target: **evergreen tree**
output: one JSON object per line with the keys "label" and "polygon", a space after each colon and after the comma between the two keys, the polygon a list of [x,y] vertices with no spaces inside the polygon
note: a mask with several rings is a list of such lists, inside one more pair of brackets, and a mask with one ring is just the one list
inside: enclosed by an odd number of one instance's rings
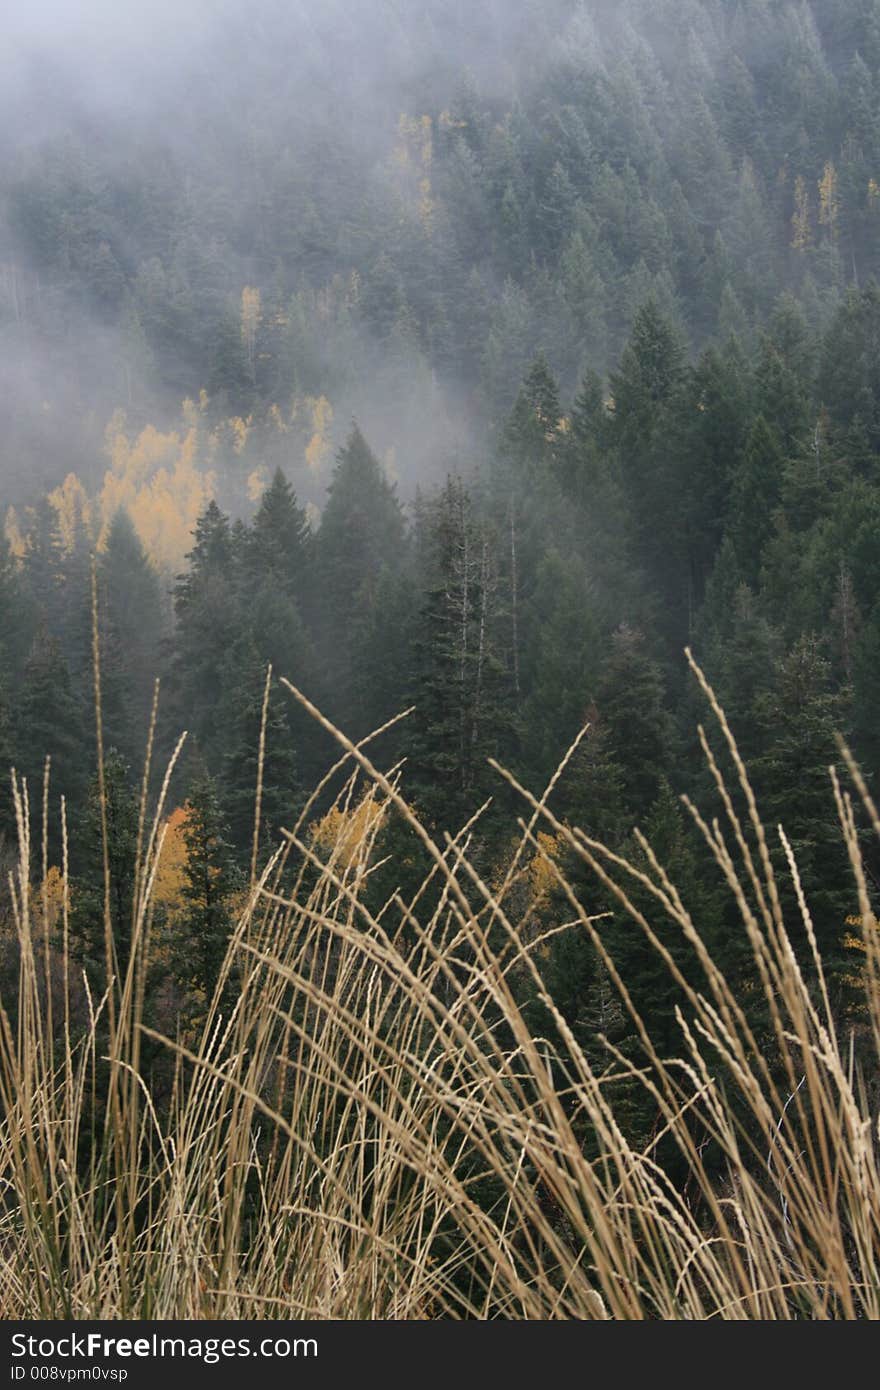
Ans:
{"label": "evergreen tree", "polygon": [[319,645],[324,667],[330,714],[344,726],[349,734],[367,734],[361,696],[360,661],[360,638],[375,606],[378,579],[383,570],[398,574],[405,557],[405,519],[394,489],[356,425],[339,454],[317,538],[316,561],[320,616]]}
{"label": "evergreen tree", "polygon": [[[835,732],[845,733],[848,719],[845,700],[832,688],[829,665],[813,636],[801,637],[776,665],[773,687],[761,701],[758,711],[766,752],[752,763],[761,811],[767,825],[782,824],[794,852],[803,889],[811,911],[820,953],[830,973],[843,971],[841,951],[846,916],[854,910],[852,878],[837,819],[828,770],[836,755]],[[781,851],[776,851],[788,927],[806,969],[811,970],[806,937],[794,899],[794,893]]]}
{"label": "evergreen tree", "polygon": [[105,817],[102,812],[99,782],[96,776],[90,787],[83,816],[79,824],[76,847],[78,863],[71,887],[70,935],[72,944],[94,980],[106,988],[104,837],[105,824],[110,889],[109,911],[113,948],[113,972],[119,989],[129,962],[133,916],[139,807],[138,798],[130,782],[129,769],[116,750],[110,748],[104,762]]}
{"label": "evergreen tree", "polygon": [[216,782],[202,769],[191,782],[185,809],[184,839],[186,848],[181,912],[171,941],[171,974],[183,991],[189,1007],[197,1015],[203,1011],[213,996],[234,924],[234,899],[243,886],[243,879],[236,866]]}
{"label": "evergreen tree", "polygon": [[[42,627],[37,633],[25,664],[16,717],[16,767],[27,779],[32,808],[38,805],[42,794],[45,759],[51,757],[50,787],[54,812],[61,794],[67,799],[69,825],[82,803],[89,771],[93,764],[92,745],[86,736],[83,710],[73,690],[69,671],[58,642]],[[49,862],[60,863],[61,845],[61,828],[58,816],[52,813],[49,819]]]}
{"label": "evergreen tree", "polygon": [[497,567],[491,537],[474,516],[472,504],[461,480],[451,477],[440,494],[423,505],[418,527],[423,589],[415,643],[413,684],[416,712],[408,737],[408,783],[413,797],[433,824],[456,829],[486,796],[490,773],[485,760],[490,755],[502,758],[515,746],[515,728],[509,676],[499,658],[497,644]]}
{"label": "evergreen tree", "polygon": [[[219,781],[219,791],[231,838],[241,863],[250,865],[253,841],[266,671],[251,640],[243,637],[227,654],[222,673],[223,698],[219,709],[224,744]],[[272,683],[266,720],[260,824],[259,867],[277,846],[279,828],[293,823],[300,795],[295,752],[287,715],[287,697]]]}
{"label": "evergreen tree", "polygon": [[221,743],[223,735],[222,723],[218,720],[218,708],[229,651],[239,638],[242,622],[238,604],[236,556],[228,520],[213,500],[198,519],[187,573],[179,577],[174,592],[176,625],[173,667],[175,705],[179,724],[190,729],[206,757]]}
{"label": "evergreen tree", "polygon": [[522,468],[530,464],[533,468],[551,461],[558,440],[561,412],[558,389],[544,354],[540,353],[535,359],[526,374],[505,431],[504,448]]}
{"label": "evergreen tree", "polygon": [[302,601],[306,582],[310,558],[311,534],[305,511],[299,506],[294,492],[281,469],[277,467],[270,484],[262,496],[251,527],[246,549],[246,572],[258,581],[269,579],[289,595]]}
{"label": "evergreen tree", "polygon": [[160,672],[160,644],[164,633],[159,584],[126,511],[119,510],[113,518],[98,565],[98,580],[103,720],[107,742],[116,746],[131,764],[136,766],[144,754],[155,679]]}
{"label": "evergreen tree", "polygon": [[672,722],[665,705],[664,682],[660,668],[645,649],[645,639],[639,631],[623,625],[613,635],[610,653],[598,685],[596,702],[603,725],[607,729],[609,753],[622,772],[623,801],[629,816],[636,818],[656,800],[672,746]]}
{"label": "evergreen tree", "polygon": [[734,549],[741,579],[754,588],[757,582],[764,548],[773,532],[773,515],[779,500],[782,475],[782,454],[778,436],[762,416],[758,416],[748,438],[742,458],[735,471],[732,482],[727,527]]}
{"label": "evergreen tree", "polygon": [[11,770],[14,764],[14,752],[11,708],[5,671],[2,647],[0,647],[0,856],[4,857],[7,850],[11,852],[17,847],[17,830],[11,782]]}

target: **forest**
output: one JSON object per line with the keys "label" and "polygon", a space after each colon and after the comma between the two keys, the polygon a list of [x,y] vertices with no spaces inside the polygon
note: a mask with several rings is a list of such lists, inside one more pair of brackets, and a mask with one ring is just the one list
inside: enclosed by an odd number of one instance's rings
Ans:
{"label": "forest", "polygon": [[[210,1288],[265,1288],[286,1308],[309,1235],[270,1252],[260,1215],[296,1181],[303,1209],[331,1201],[317,1177],[358,1142],[357,1195],[341,1223],[382,1234],[394,1266],[436,1270],[379,1310],[354,1245],[337,1232],[334,1258],[354,1275],[300,1296],[323,1316],[710,1316],[729,1297],[741,1316],[876,1316],[880,1203],[873,1138],[848,1184],[828,1157],[849,1131],[873,1134],[880,1091],[877,785],[880,749],[872,692],[880,651],[880,0],[578,0],[287,5],[191,7],[167,51],[112,25],[96,71],[23,21],[0,107],[0,1013],[1,1164],[52,1236],[53,1285],[23,1303],[0,1278],[8,1316],[88,1316],[100,1242],[130,1241],[113,1316],[241,1316],[242,1304],[138,1284],[132,1271],[154,1258],[151,1167],[176,1124],[191,1137],[253,1125],[234,1221],[219,1208]],[[701,1238],[726,1227],[736,1184],[768,1271],[785,1258],[789,1293],[756,1292],[736,1262],[710,1269]],[[667,1231],[674,1298],[650,1226],[603,1231],[596,1204],[617,1212],[611,1164],[655,1212],[682,1190],[695,1244]],[[7,1120],[38,1073],[44,1099],[18,1128]],[[811,1180],[780,1205],[781,1185],[807,1152]],[[711,1032],[723,1105],[696,1059]],[[58,1158],[62,1198],[37,1180],[47,1152]],[[74,1238],[74,1173],[93,1223]],[[769,1152],[784,1133],[793,1159],[774,1180]],[[833,1242],[816,1214],[847,1199]],[[521,1213],[510,1174],[520,1161],[532,1199]],[[631,1240],[643,1293],[622,1292]],[[423,1197],[434,1148],[445,1178]],[[514,1095],[522,1146],[501,1120]],[[556,1134],[553,1165],[529,1126]]]}

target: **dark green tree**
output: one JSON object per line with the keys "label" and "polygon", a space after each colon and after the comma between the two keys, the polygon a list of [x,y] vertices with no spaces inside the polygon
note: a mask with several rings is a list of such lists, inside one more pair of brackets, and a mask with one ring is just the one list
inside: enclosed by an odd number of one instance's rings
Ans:
{"label": "dark green tree", "polygon": [[380,575],[386,570],[391,576],[400,573],[406,557],[406,536],[404,516],[394,488],[388,481],[358,427],[354,427],[345,446],[339,451],[316,543],[316,574],[319,597],[319,650],[323,665],[329,712],[351,735],[368,733],[361,676],[363,634],[370,631]]}
{"label": "dark green tree", "polygon": [[78,865],[71,886],[70,936],[72,944],[94,981],[106,986],[105,915],[104,828],[106,823],[106,843],[109,874],[109,911],[113,956],[113,970],[118,990],[127,968],[131,949],[139,808],[138,798],[130,780],[129,769],[120,755],[112,747],[107,753],[104,764],[104,812],[103,816],[98,777],[91,784],[76,840]]}
{"label": "dark green tree", "polygon": [[98,561],[99,624],[104,729],[107,743],[116,746],[132,766],[137,766],[144,754],[155,678],[160,674],[160,647],[165,630],[158,576],[148,560],[127,513],[120,509],[111,522],[105,547]]}
{"label": "dark green tree", "polygon": [[[241,638],[226,656],[222,677],[224,694],[219,710],[224,749],[218,781],[221,800],[231,838],[241,863],[250,865],[253,841],[260,752],[260,739],[267,672],[250,638]],[[287,714],[290,698],[272,679],[265,732],[258,868],[277,846],[280,828],[293,823],[301,794],[295,751]]]}
{"label": "dark green tree", "polygon": [[234,924],[234,898],[244,885],[243,877],[236,864],[215,780],[201,769],[191,783],[185,809],[186,815],[183,832],[186,849],[181,911],[172,936],[170,965],[172,976],[184,994],[187,1008],[192,1015],[201,1016],[213,996]]}

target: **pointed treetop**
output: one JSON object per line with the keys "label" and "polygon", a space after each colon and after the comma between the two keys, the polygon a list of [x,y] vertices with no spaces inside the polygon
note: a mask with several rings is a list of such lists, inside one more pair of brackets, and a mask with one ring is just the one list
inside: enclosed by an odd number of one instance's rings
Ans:
{"label": "pointed treetop", "polygon": [[310,538],[310,528],[305,510],[298,505],[296,494],[279,466],[262,497],[252,524],[249,551],[250,566],[290,586],[295,585],[302,577],[306,562],[306,551]]}

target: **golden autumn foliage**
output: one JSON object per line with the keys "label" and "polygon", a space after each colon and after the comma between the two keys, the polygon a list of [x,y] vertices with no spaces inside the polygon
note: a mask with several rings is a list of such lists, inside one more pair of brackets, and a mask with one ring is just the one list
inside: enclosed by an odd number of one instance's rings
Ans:
{"label": "golden autumn foliage", "polygon": [[819,224],[826,228],[832,241],[836,239],[839,213],[838,178],[835,165],[829,160],[824,167],[823,174],[818,184],[820,198],[819,215]]}
{"label": "golden autumn foliage", "polygon": [[246,486],[248,499],[257,504],[268,486],[269,477],[267,466],[260,464],[248,476]]}
{"label": "golden autumn foliage", "polygon": [[184,881],[187,852],[185,836],[188,809],[186,805],[174,809],[168,817],[164,829],[164,837],[152,895],[157,904],[171,910],[180,903],[181,891]]}
{"label": "golden autumn foliage", "polygon": [[553,865],[558,864],[564,845],[562,837],[541,831],[536,836],[538,851],[531,861],[528,872],[529,884],[533,901],[536,906],[546,901],[558,881]]}
{"label": "golden autumn foliage", "polygon": [[314,476],[319,476],[330,456],[331,448],[331,431],[333,419],[333,412],[330,403],[326,397],[322,395],[317,397],[306,397],[303,405],[311,420],[311,434],[305,449],[305,461],[310,473]]}
{"label": "golden autumn foliage", "polygon": [[806,182],[802,176],[798,175],[795,181],[794,190],[794,210],[791,220],[792,233],[791,248],[802,253],[808,248],[811,242],[809,199],[808,191]]}
{"label": "golden autumn foliage", "polygon": [[107,429],[106,448],[111,464],[97,500],[100,528],[97,540],[100,549],[114,514],[125,507],[149,558],[159,571],[177,573],[189,548],[197,519],[213,495],[215,479],[211,469],[212,443],[199,424],[192,424],[187,430],[164,433],[149,425],[133,439],[126,434],[124,413],[116,412]]}
{"label": "golden autumn foliage", "polygon": [[[63,553],[70,554],[79,535],[98,551],[103,551],[113,518],[121,508],[127,512],[151,565],[162,575],[174,575],[183,570],[198,517],[215,496],[221,470],[231,470],[241,501],[258,504],[278,460],[296,487],[305,490],[303,501],[314,523],[319,513],[307,493],[320,494],[332,467],[334,411],[328,396],[294,396],[286,403],[273,403],[258,422],[252,415],[210,420],[210,398],[203,389],[197,398],[182,401],[178,422],[167,429],[151,424],[131,431],[126,413],[117,409],[105,429],[104,450],[108,463],[100,486],[91,494],[73,471],[47,497],[57,516],[57,531]],[[3,531],[13,557],[23,559],[34,514],[27,508],[22,515],[10,506],[3,519]],[[259,313],[259,291],[246,298],[247,289],[242,296],[251,325]],[[345,292],[359,293],[356,275]]]}
{"label": "golden autumn foliage", "polygon": [[77,535],[83,531],[91,538],[93,522],[93,509],[84,487],[75,474],[71,472],[67,475],[62,484],[47,496],[57,515],[58,532],[63,553],[70,554],[74,547]]}
{"label": "golden autumn foliage", "polygon": [[259,288],[246,286],[242,289],[241,300],[241,327],[242,339],[249,370],[253,374],[255,368],[256,352],[256,337],[261,315],[261,294]]}
{"label": "golden autumn foliage", "polygon": [[40,909],[43,930],[52,933],[59,927],[61,921],[65,890],[64,880],[61,869],[55,865],[48,867],[46,876],[35,895],[35,899]]}
{"label": "golden autumn foliage", "polygon": [[11,553],[16,559],[20,559],[24,556],[26,548],[25,533],[22,531],[18,515],[14,507],[10,506],[7,510],[4,525],[4,534]]}
{"label": "golden autumn foliage", "polygon": [[384,813],[382,806],[370,798],[366,798],[352,808],[336,805],[311,827],[312,846],[327,860],[348,871],[359,858],[366,862],[375,832],[382,820]]}

